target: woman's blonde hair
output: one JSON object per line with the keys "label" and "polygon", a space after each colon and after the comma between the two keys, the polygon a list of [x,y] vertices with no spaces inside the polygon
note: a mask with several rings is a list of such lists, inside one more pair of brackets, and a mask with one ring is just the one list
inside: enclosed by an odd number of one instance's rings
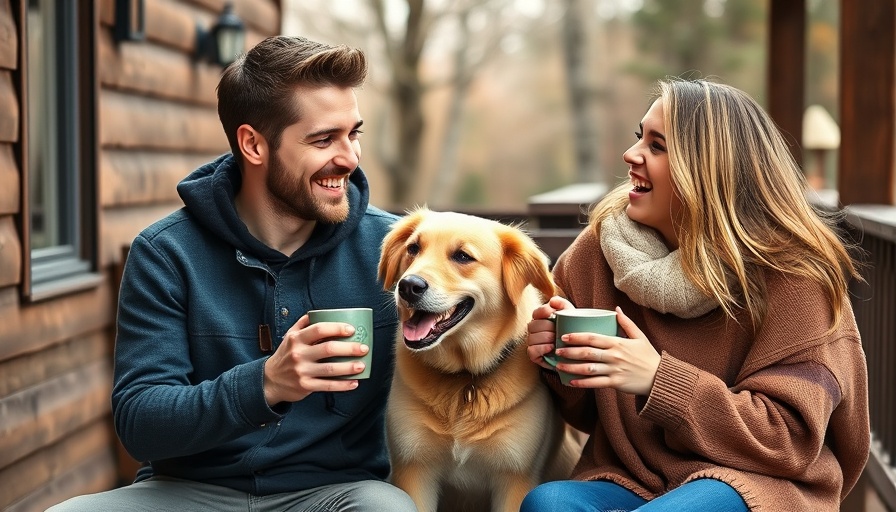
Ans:
{"label": "woman's blonde hair", "polygon": [[[758,103],[745,93],[733,87],[704,80],[666,79],[658,83],[657,99],[663,102],[664,128],[672,181],[683,205],[681,218],[673,219],[681,253],[684,273],[707,295],[715,297],[730,317],[734,318],[738,310],[745,308],[755,328],[762,324],[768,309],[763,273],[766,269],[810,278],[822,284],[830,299],[834,313],[832,329],[839,324],[849,279],[859,275],[843,241],[839,238],[836,226],[841,214],[817,210],[805,197],[806,181],[778,128]],[[626,182],[609,193],[592,212],[590,225],[596,230],[604,218],[627,207],[631,185]]]}

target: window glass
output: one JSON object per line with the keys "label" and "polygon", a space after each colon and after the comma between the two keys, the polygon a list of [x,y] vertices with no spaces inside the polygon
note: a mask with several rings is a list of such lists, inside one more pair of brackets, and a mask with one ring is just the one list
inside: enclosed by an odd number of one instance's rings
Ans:
{"label": "window glass", "polygon": [[86,189],[82,173],[93,171],[83,168],[82,145],[92,140],[79,133],[79,97],[83,74],[79,68],[78,6],[85,3],[63,0],[27,0],[25,37],[27,100],[27,185],[28,223],[31,257],[30,290],[34,293],[71,285],[71,279],[90,271],[91,263],[84,258],[82,234],[84,206],[81,202]]}

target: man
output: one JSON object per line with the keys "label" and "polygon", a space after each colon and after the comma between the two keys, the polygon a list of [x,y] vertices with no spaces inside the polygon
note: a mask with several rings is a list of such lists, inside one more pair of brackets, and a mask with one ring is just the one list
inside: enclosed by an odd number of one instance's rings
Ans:
{"label": "man", "polygon": [[[367,78],[366,58],[359,50],[316,43],[303,38],[278,36],[266,39],[225,70],[218,88],[218,112],[232,151],[193,172],[177,186],[185,207],[144,230],[133,242],[124,273],[120,296],[112,402],[116,431],[130,454],[144,462],[133,485],[64,502],[57,510],[92,510],[413,511],[415,506],[404,492],[386,482],[390,468],[384,440],[384,410],[391,377],[395,313],[375,276],[380,244],[395,217],[368,204],[368,184],[359,166],[361,121],[354,90]],[[307,310],[336,307],[368,307],[374,310],[374,356],[369,380],[327,378],[361,373],[362,363],[325,361],[331,356],[361,356],[364,345],[325,340],[352,334],[351,325],[339,323],[308,324]]]}

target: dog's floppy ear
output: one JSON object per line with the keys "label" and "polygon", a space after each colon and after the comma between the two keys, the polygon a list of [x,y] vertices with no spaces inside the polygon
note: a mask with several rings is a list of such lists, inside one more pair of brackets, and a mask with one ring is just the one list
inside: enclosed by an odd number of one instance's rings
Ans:
{"label": "dog's floppy ear", "polygon": [[390,290],[398,280],[402,272],[400,267],[405,249],[405,243],[414,232],[428,210],[423,206],[408,213],[393,224],[391,231],[386,235],[381,245],[381,254],[378,269],[378,277],[382,282],[385,290]]}
{"label": "dog's floppy ear", "polygon": [[502,267],[505,290],[514,305],[517,304],[526,286],[530,284],[540,291],[545,300],[554,295],[556,288],[549,269],[548,258],[528,235],[516,228],[507,227],[500,236],[504,253]]}

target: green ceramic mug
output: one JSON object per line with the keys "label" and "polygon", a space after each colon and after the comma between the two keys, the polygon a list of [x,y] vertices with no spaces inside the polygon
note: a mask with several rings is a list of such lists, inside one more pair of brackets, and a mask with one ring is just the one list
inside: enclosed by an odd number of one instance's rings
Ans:
{"label": "green ceramic mug", "polygon": [[[584,308],[558,310],[551,319],[556,325],[555,349],[562,348],[566,346],[561,337],[566,334],[588,332],[612,336],[616,336],[618,332],[617,316],[615,311],[602,309]],[[557,362],[574,363],[578,361],[557,356],[552,352],[544,356],[545,362],[556,368]],[[563,385],[569,385],[572,380],[583,376],[558,370],[557,371]]]}
{"label": "green ceramic mug", "polygon": [[342,308],[340,309],[329,309],[313,310],[308,312],[311,324],[322,322],[338,322],[350,324],[355,327],[355,332],[352,336],[330,339],[338,341],[348,341],[361,343],[367,346],[369,350],[366,354],[360,357],[332,357],[325,360],[335,362],[362,361],[365,365],[364,371],[358,374],[337,376],[332,378],[343,379],[369,379],[372,364],[373,344],[372,308]]}

